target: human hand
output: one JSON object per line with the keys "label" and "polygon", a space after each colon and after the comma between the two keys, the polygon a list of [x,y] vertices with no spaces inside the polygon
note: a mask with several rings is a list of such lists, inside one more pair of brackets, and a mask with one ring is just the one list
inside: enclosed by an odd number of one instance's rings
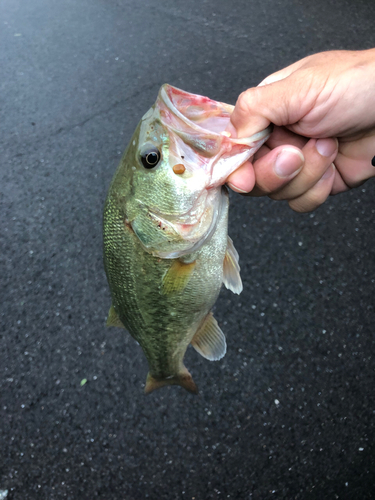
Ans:
{"label": "human hand", "polygon": [[250,136],[268,126],[271,122],[275,124],[275,129],[269,140],[257,153],[252,164],[248,162],[230,176],[227,181],[231,189],[257,196],[267,194],[274,199],[286,199],[295,211],[306,212],[315,209],[331,194],[336,194],[361,184],[367,179],[375,175],[375,169],[371,162],[375,154],[375,49],[364,51],[333,51],[310,56],[266,78],[258,87],[250,89],[240,95],[232,115],[228,131],[235,137]]}

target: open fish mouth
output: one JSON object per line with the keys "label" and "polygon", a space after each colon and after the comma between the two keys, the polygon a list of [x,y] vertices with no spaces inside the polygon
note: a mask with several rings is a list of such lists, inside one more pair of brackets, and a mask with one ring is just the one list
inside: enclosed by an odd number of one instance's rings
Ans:
{"label": "open fish mouth", "polygon": [[189,159],[188,169],[194,173],[198,171],[205,171],[206,177],[206,187],[214,188],[224,184],[228,176],[253,156],[269,137],[273,128],[272,124],[265,129],[249,137],[235,138],[225,131],[235,106],[212,100],[203,96],[191,94],[166,84],[161,87],[157,102],[157,106],[160,112],[160,118],[163,125],[183,151],[184,157]]}
{"label": "open fish mouth", "polygon": [[[226,127],[230,121],[230,117],[234,109],[234,105],[219,102],[197,94],[192,94],[167,84],[161,86],[159,98],[161,107],[164,104],[170,113],[167,122],[164,118],[163,123],[173,128],[174,132],[178,134],[183,130],[195,131],[204,140],[208,134],[211,138],[215,138],[223,139],[223,131],[226,138],[231,136],[225,134]],[[273,128],[272,123],[269,127],[249,137],[243,138],[230,138],[232,144],[246,145],[250,148],[254,146],[261,141],[268,138]]]}
{"label": "open fish mouth", "polygon": [[[188,93],[165,84],[161,89],[155,105],[143,118],[140,130],[141,144],[146,141],[149,133],[161,124],[160,143],[164,144],[162,137],[168,137],[165,147],[168,151],[161,169],[156,169],[154,184],[157,190],[162,184],[164,189],[168,191],[165,197],[154,195],[152,188],[135,199],[139,211],[131,222],[131,227],[146,251],[154,256],[167,259],[177,258],[198,250],[210,239],[216,228],[223,204],[222,187],[230,174],[238,168],[256,152],[267,139],[271,131],[270,127],[248,138],[232,138],[224,132],[234,107],[205,97]],[[179,178],[173,169],[179,162],[183,158],[183,166],[189,175]]]}

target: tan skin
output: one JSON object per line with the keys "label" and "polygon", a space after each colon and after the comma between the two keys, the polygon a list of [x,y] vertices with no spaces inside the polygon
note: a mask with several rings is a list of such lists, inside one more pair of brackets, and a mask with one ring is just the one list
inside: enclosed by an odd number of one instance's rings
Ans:
{"label": "tan skin", "polygon": [[255,196],[267,195],[276,200],[287,200],[291,208],[298,212],[309,212],[321,205],[329,195],[343,192],[360,185],[375,174],[375,167],[371,164],[375,154],[375,49],[363,51],[335,51],[319,53],[303,59],[267,77],[258,87],[249,89],[239,96],[227,130],[235,137],[248,137],[273,123],[276,127],[267,143],[257,153],[251,163],[247,162],[227,178],[227,183],[233,190]]}

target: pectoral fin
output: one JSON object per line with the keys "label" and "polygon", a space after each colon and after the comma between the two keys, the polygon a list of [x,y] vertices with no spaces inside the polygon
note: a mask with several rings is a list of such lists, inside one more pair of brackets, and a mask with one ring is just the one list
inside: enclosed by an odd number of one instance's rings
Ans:
{"label": "pectoral fin", "polygon": [[205,358],[211,361],[215,361],[220,359],[226,354],[226,342],[225,337],[213,315],[212,312],[210,312],[196,333],[191,343],[195,350],[201,354]]}
{"label": "pectoral fin", "polygon": [[230,237],[228,235],[227,243],[227,247],[225,256],[223,264],[223,281],[226,288],[237,294],[241,293],[243,289],[242,281],[240,275],[240,268],[238,263],[239,259],[239,256],[236,250]]}
{"label": "pectoral fin", "polygon": [[162,284],[162,292],[165,296],[173,293],[182,291],[186,286],[196,265],[196,262],[188,263],[184,263],[179,260],[175,260],[169,269],[164,276]]}
{"label": "pectoral fin", "polygon": [[112,304],[111,306],[108,315],[107,319],[106,326],[111,327],[116,327],[125,328],[114,308]]}

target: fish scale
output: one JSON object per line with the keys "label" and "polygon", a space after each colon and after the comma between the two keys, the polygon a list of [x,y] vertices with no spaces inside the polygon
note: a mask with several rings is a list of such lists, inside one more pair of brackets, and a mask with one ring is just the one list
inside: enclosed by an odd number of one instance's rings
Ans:
{"label": "fish scale", "polygon": [[[151,256],[143,250],[141,244],[131,229],[125,230],[121,215],[112,209],[109,202],[104,210],[104,228],[105,268],[111,290],[113,305],[122,323],[139,343],[145,352],[153,375],[157,378],[169,377],[181,369],[183,355],[199,325],[214,305],[222,285],[222,264],[226,250],[227,218],[227,209],[223,213],[218,229],[208,244],[198,251],[194,258],[198,264],[185,289],[170,296],[164,295],[161,290],[161,284],[164,275],[177,259],[161,259]],[[109,200],[115,194],[110,189]]]}
{"label": "fish scale", "polygon": [[[107,325],[124,327],[138,341],[146,356],[149,368],[145,389],[147,393],[166,385],[180,385],[192,393],[197,393],[197,387],[182,360],[190,343],[201,355],[210,360],[219,360],[226,352],[225,336],[210,311],[218,297],[222,283],[237,294],[242,290],[237,253],[228,235],[228,195],[224,183],[227,176],[253,154],[268,137],[269,131],[265,131],[252,138],[233,139],[216,131],[229,122],[231,107],[166,85],[161,88],[156,103],[141,120],[123,156],[110,186],[104,210],[103,226],[104,248],[104,264],[112,299]],[[199,124],[211,125],[212,129],[204,128]],[[194,112],[189,113],[189,106],[194,106]]]}

